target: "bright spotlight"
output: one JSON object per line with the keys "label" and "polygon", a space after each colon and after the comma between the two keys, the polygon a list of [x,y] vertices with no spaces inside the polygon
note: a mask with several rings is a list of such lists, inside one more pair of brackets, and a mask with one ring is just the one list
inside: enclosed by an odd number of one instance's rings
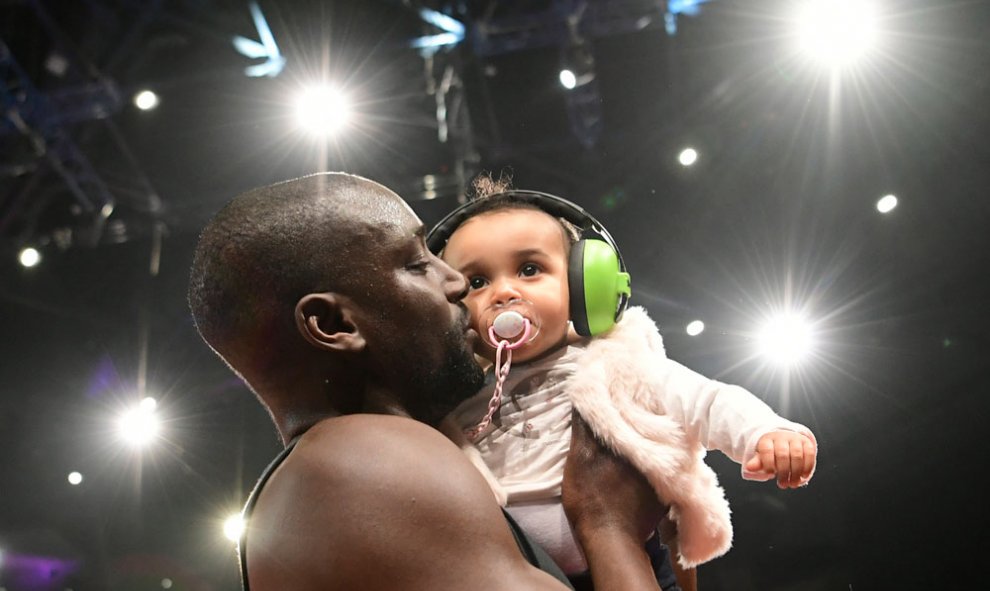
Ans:
{"label": "bright spotlight", "polygon": [[32,247],[26,247],[20,251],[18,258],[21,265],[26,268],[30,268],[36,266],[41,260],[41,255],[39,251]]}
{"label": "bright spotlight", "polygon": [[695,320],[686,325],[686,333],[690,336],[696,336],[700,334],[704,331],[705,327],[704,323],[700,320]]}
{"label": "bright spotlight", "polygon": [[75,470],[68,475],[67,479],[69,483],[75,486],[80,484],[83,480],[83,475]]}
{"label": "bright spotlight", "polygon": [[160,101],[157,94],[150,90],[144,90],[134,95],[134,104],[138,109],[147,111],[153,109],[159,105]]}
{"label": "bright spotlight", "polygon": [[154,411],[154,406],[144,402],[147,398],[135,408],[123,414],[120,418],[118,424],[121,436],[130,443],[138,447],[145,445],[156,438],[160,430],[160,422]]}
{"label": "bright spotlight", "polygon": [[684,149],[679,153],[678,158],[679,163],[683,166],[687,167],[693,165],[697,160],[699,155],[697,151],[693,148],[688,147]]}
{"label": "bright spotlight", "polygon": [[799,362],[812,348],[812,336],[810,326],[799,316],[792,314],[786,314],[777,317],[768,322],[758,336],[758,342],[761,353],[775,363],[787,365]]}
{"label": "bright spotlight", "polygon": [[577,78],[575,74],[572,70],[566,69],[562,69],[559,74],[559,81],[563,87],[569,90],[575,88],[577,83]]}
{"label": "bright spotlight", "polygon": [[223,528],[224,536],[231,541],[238,542],[245,528],[245,523],[242,514],[238,513],[230,516],[224,521]]}
{"label": "bright spotlight", "polygon": [[898,200],[896,196],[892,194],[889,194],[879,199],[876,205],[877,210],[881,213],[888,213],[898,206]]}
{"label": "bright spotlight", "polygon": [[873,46],[876,37],[874,12],[869,3],[861,0],[810,0],[802,8],[798,21],[798,34],[802,49],[817,60],[837,66],[847,64],[862,55]]}
{"label": "bright spotlight", "polygon": [[169,578],[163,578],[161,581],[161,587],[164,589],[171,589],[173,585],[173,581]]}
{"label": "bright spotlight", "polygon": [[296,107],[297,122],[302,127],[317,135],[323,135],[332,133],[338,130],[346,124],[351,115],[349,101],[339,90],[328,86],[319,86],[304,91],[298,100]]}

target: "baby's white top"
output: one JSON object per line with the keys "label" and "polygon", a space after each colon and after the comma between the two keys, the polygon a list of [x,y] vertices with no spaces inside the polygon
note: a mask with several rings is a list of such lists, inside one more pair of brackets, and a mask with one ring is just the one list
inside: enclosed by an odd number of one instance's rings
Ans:
{"label": "baby's white top", "polygon": [[[581,344],[564,347],[540,360],[511,368],[502,390],[503,400],[491,423],[474,443],[484,460],[507,494],[509,504],[560,496],[564,462],[569,449],[572,405],[563,386],[575,370],[577,362],[584,350]],[[477,394],[460,405],[452,415],[461,428],[473,428],[485,414],[495,385],[489,373],[489,383]]]}

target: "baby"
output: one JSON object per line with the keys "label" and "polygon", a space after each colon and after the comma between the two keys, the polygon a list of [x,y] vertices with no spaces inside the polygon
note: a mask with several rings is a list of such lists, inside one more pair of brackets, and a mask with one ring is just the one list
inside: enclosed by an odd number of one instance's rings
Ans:
{"label": "baby", "polygon": [[[569,576],[588,569],[569,527],[560,500],[563,469],[571,438],[571,410],[576,409],[599,437],[643,473],[662,501],[670,506],[669,519],[677,525],[680,566],[690,568],[726,553],[732,537],[728,503],[713,471],[702,461],[707,449],[719,449],[742,466],[743,479],[776,480],[782,489],[805,485],[813,475],[817,453],[816,439],[807,427],[783,419],[747,390],[709,379],[667,358],[656,326],[641,307],[625,310],[629,280],[610,236],[592,217],[572,203],[548,194],[512,190],[470,201],[443,220],[428,236],[429,247],[468,279],[470,290],[464,301],[471,314],[472,327],[481,337],[475,353],[495,364],[487,386],[448,417],[442,429],[464,448],[487,477],[500,503],[548,552]],[[605,281],[605,302],[592,291]],[[595,261],[602,252],[613,261]]]}

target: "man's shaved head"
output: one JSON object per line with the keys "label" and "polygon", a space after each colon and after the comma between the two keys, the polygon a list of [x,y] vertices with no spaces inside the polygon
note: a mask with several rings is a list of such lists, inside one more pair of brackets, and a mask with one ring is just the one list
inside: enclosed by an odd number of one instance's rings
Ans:
{"label": "man's shaved head", "polygon": [[306,293],[326,290],[348,295],[363,286],[361,268],[367,261],[368,242],[374,233],[410,211],[404,203],[388,189],[367,179],[343,173],[326,173],[304,177],[253,190],[237,197],[219,211],[202,233],[194,258],[188,297],[197,328],[205,340],[230,363],[250,348],[253,361],[274,360],[292,331],[293,305]]}
{"label": "man's shaved head", "polygon": [[297,431],[292,418],[328,412],[403,412],[433,425],[481,385],[482,373],[467,342],[468,315],[461,301],[468,290],[465,279],[426,248],[422,224],[408,205],[387,188],[363,178],[341,173],[324,173],[264,187],[240,195],[217,213],[201,234],[194,258],[188,297],[197,328],[204,339],[256,392],[271,412],[283,436]]}

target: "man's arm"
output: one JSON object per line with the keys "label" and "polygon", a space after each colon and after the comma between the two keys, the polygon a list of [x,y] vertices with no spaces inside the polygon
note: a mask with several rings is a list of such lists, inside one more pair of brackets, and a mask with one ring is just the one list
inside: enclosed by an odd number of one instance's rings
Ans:
{"label": "man's arm", "polygon": [[600,444],[578,413],[574,411],[572,423],[572,445],[565,465],[562,493],[564,508],[587,558],[595,591],[633,591],[646,590],[659,591],[659,586],[643,544],[661,520],[666,508],[657,499],[655,493],[643,476],[625,460],[614,455]]}
{"label": "man's arm", "polygon": [[505,520],[486,483],[458,449],[435,430],[412,420],[382,415],[354,415],[325,420],[306,433],[263,490],[248,527],[246,555],[252,591],[358,589],[375,590],[432,590],[456,589],[555,590],[565,586],[527,563],[518,548]]}

